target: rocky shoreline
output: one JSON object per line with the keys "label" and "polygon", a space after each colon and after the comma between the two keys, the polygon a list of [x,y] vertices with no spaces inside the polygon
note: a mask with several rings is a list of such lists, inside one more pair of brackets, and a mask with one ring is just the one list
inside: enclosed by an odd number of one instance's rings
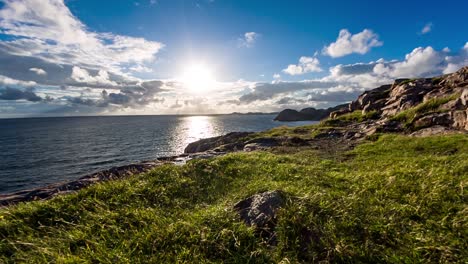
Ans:
{"label": "rocky shoreline", "polygon": [[159,166],[166,164],[171,164],[182,165],[189,160],[193,159],[208,158],[218,156],[224,154],[223,152],[206,151],[206,152],[186,154],[182,154],[177,156],[161,157],[155,160],[141,162],[112,168],[94,173],[81,177],[76,180],[61,182],[42,187],[20,191],[8,194],[0,194],[0,207],[12,205],[22,202],[41,200],[46,200],[59,195],[74,192],[96,183],[112,180],[120,179],[147,172]]}

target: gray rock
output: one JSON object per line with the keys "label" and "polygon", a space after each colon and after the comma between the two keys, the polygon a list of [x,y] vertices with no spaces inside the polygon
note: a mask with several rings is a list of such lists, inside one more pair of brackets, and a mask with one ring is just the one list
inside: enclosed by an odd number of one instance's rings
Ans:
{"label": "gray rock", "polygon": [[257,228],[263,228],[274,227],[274,222],[276,218],[276,214],[279,209],[286,204],[285,195],[282,191],[276,190],[274,191],[265,192],[256,194],[246,199],[241,201],[234,205],[234,209],[238,212],[240,217],[247,225],[256,227]]}
{"label": "gray rock", "polygon": [[260,150],[264,150],[271,147],[272,146],[266,146],[260,143],[249,143],[251,144],[246,144],[243,149],[243,151],[249,152],[254,151]]}
{"label": "gray rock", "polygon": [[466,89],[463,89],[463,91],[460,97],[460,98],[462,105],[467,106],[468,106],[468,88],[464,88]]}
{"label": "gray rock", "polygon": [[460,110],[462,111],[454,111],[452,115],[453,115],[453,127],[461,129],[468,130],[468,108],[466,111]]}
{"label": "gray rock", "polygon": [[258,138],[246,142],[246,143],[243,149],[245,151],[265,150],[265,149],[273,147],[278,146],[282,143],[279,142],[279,139],[273,138]]}
{"label": "gray rock", "polygon": [[415,121],[414,123],[415,127],[423,128],[437,125],[446,126],[450,126],[453,124],[453,120],[450,113],[434,113],[422,117]]}
{"label": "gray rock", "polygon": [[443,135],[448,134],[459,133],[459,131],[455,130],[443,126],[439,126],[438,125],[434,126],[422,129],[419,130],[409,135],[411,136],[420,137],[424,137],[436,135]]}
{"label": "gray rock", "polygon": [[[242,149],[244,144],[242,144],[242,139],[251,134],[251,132],[234,132],[221,136],[203,139],[191,143],[185,148],[184,153],[192,153],[203,152],[224,146],[229,146],[229,149],[225,150],[234,150],[238,148]],[[239,147],[237,143],[241,143]]]}

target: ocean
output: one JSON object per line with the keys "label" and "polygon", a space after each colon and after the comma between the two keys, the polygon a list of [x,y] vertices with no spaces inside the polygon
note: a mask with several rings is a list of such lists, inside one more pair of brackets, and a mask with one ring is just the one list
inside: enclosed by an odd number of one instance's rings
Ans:
{"label": "ocean", "polygon": [[5,194],[21,190],[44,186],[61,181],[73,180],[88,174],[113,167],[156,158],[181,154],[188,143],[204,138],[217,136],[236,131],[261,131],[282,125],[295,126],[314,123],[315,122],[301,122],[281,123],[273,121],[274,115],[217,115],[215,116],[115,116],[93,117],[56,117],[40,118],[0,119],[0,194]]}

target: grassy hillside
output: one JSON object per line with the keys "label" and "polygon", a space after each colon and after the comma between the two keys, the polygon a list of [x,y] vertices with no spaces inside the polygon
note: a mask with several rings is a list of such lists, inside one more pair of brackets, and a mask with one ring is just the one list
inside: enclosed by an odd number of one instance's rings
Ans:
{"label": "grassy hillside", "polygon": [[[235,153],[209,160],[194,160],[183,166],[167,165],[156,169],[149,173],[123,180],[101,183],[74,194],[57,197],[50,201],[28,203],[0,210],[0,262],[58,262],[129,263],[149,262],[156,263],[286,263],[330,261],[335,262],[381,262],[400,263],[455,262],[466,263],[468,259],[468,213],[466,189],[468,182],[468,135],[456,135],[421,138],[382,134],[376,141],[359,145],[354,150],[331,155],[307,148],[293,148],[283,147],[267,152]],[[256,193],[279,189],[285,191],[290,200],[279,213],[277,227],[277,246],[270,246],[250,228],[240,221],[232,207],[236,202]]]}

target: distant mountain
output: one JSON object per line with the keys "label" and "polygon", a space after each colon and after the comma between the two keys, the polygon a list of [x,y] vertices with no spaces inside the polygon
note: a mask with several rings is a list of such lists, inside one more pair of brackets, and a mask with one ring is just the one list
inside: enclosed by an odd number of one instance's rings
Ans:
{"label": "distant mountain", "polygon": [[282,121],[286,122],[295,121],[318,121],[328,117],[330,113],[348,107],[348,104],[339,105],[325,109],[316,109],[311,107],[302,109],[303,110],[298,111],[291,109],[286,109],[282,111],[275,117],[274,121]]}

